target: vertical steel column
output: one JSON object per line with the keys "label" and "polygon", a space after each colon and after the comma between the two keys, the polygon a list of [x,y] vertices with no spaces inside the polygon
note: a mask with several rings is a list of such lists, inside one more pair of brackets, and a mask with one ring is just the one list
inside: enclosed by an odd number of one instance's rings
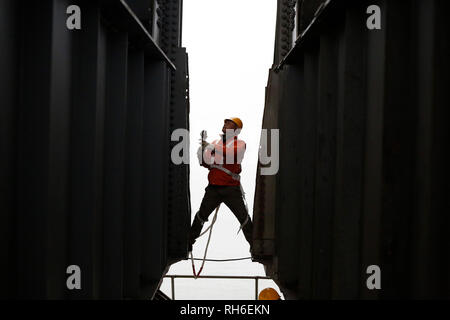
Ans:
{"label": "vertical steel column", "polygon": [[305,53],[303,58],[304,86],[304,95],[301,101],[302,105],[300,109],[299,119],[300,141],[300,147],[297,152],[301,156],[301,160],[299,164],[301,175],[300,180],[298,201],[300,208],[300,227],[298,232],[300,236],[298,247],[299,253],[298,288],[299,298],[312,298],[312,287],[313,265],[312,261],[313,253],[313,226],[315,203],[315,161],[317,134],[316,129],[317,125],[318,77],[317,73],[318,67],[318,61],[319,43],[316,42],[309,46]]}
{"label": "vertical steel column", "polygon": [[15,266],[17,249],[15,240],[16,236],[15,220],[16,204],[16,179],[17,121],[18,109],[16,108],[18,101],[19,74],[17,74],[19,58],[19,41],[21,31],[18,14],[19,7],[17,1],[9,0],[0,2],[0,46],[1,50],[0,59],[0,155],[0,209],[0,298],[15,297],[17,286],[15,274]]}
{"label": "vertical steel column", "polygon": [[[39,25],[39,28],[24,28],[22,52],[21,96],[18,132],[18,180],[17,191],[18,209],[17,220],[18,262],[17,273],[19,277],[19,296],[25,298],[37,297],[46,298],[63,298],[65,293],[66,243],[66,227],[68,202],[68,160],[71,72],[70,56],[71,42],[68,30],[65,26],[65,1],[45,1],[31,4],[24,8],[22,23],[29,25]],[[39,11],[42,15],[35,15]]]}
{"label": "vertical steel column", "polygon": [[141,218],[143,206],[143,177],[142,173],[143,167],[143,118],[144,96],[144,54],[143,50],[134,51],[130,49],[128,57],[128,72],[127,95],[128,106],[127,123],[127,142],[125,156],[126,171],[125,182],[125,203],[124,234],[125,238],[124,249],[124,296],[136,298],[140,295],[140,288],[141,232]]}
{"label": "vertical steel column", "polygon": [[415,253],[412,257],[413,264],[411,276],[416,279],[411,285],[412,297],[422,299],[432,294],[434,285],[439,281],[440,275],[436,273],[429,273],[435,262],[433,258],[434,249],[431,236],[432,232],[431,227],[432,215],[428,214],[432,209],[432,156],[431,151],[433,147],[433,112],[434,96],[435,62],[436,38],[435,21],[436,15],[435,1],[424,2],[420,1],[415,15],[417,19],[417,27],[413,29],[417,36],[417,46],[418,50],[415,57],[417,62],[417,74],[415,87],[422,89],[417,91],[418,111],[418,123],[417,148],[416,179],[417,187],[415,196],[417,208],[414,212],[412,232],[415,236],[410,240]]}
{"label": "vertical steel column", "polygon": [[450,216],[444,212],[450,212],[450,169],[448,164],[450,163],[450,157],[447,151],[450,138],[450,127],[448,121],[450,118],[450,112],[448,107],[450,103],[448,88],[450,81],[450,43],[449,22],[447,14],[450,10],[450,2],[439,0],[436,3],[436,53],[434,67],[436,71],[435,80],[433,118],[433,147],[431,152],[433,173],[432,174],[433,187],[432,194],[432,219],[433,227],[432,232],[435,245],[433,252],[433,261],[432,266],[436,267],[436,280],[434,283],[434,292],[435,296],[448,299],[450,298],[450,240],[448,233],[450,229]]}
{"label": "vertical steel column", "polygon": [[100,288],[103,240],[102,235],[103,189],[103,159],[105,98],[106,58],[106,38],[100,23],[100,9],[91,2],[86,1],[82,3],[83,12],[82,29],[74,32],[73,61],[73,88],[71,130],[71,199],[69,227],[69,264],[74,264],[80,266],[82,273],[82,290],[73,290],[69,293],[71,298],[93,299],[100,297]]}
{"label": "vertical steel column", "polygon": [[446,13],[450,8],[449,3],[444,1],[416,1],[415,21],[416,47],[417,75],[414,79],[416,83],[418,131],[417,135],[416,164],[416,188],[414,199],[416,199],[412,229],[412,271],[411,278],[415,280],[411,283],[412,297],[421,299],[426,298],[449,298],[450,286],[449,264],[450,260],[450,241],[448,235],[450,224],[447,212],[449,212],[449,170],[448,165],[450,161],[447,152],[450,132],[448,124],[449,114],[448,87],[450,68],[448,57],[450,53],[450,45]]}
{"label": "vertical steel column", "polygon": [[301,143],[300,138],[301,131],[299,125],[301,110],[305,105],[301,103],[303,95],[304,81],[303,64],[287,66],[282,70],[280,78],[282,85],[280,92],[281,95],[279,113],[279,122],[281,127],[279,142],[279,170],[277,174],[278,179],[276,216],[278,220],[276,232],[277,243],[276,248],[279,268],[278,266],[279,281],[287,288],[297,289],[298,281],[299,254],[298,245],[300,242],[300,234],[298,233],[300,220],[300,204],[297,197],[290,196],[291,190],[298,189],[301,178],[300,166],[301,156],[298,152]]}
{"label": "vertical steel column", "polygon": [[108,31],[107,36],[106,100],[105,117],[104,176],[103,233],[104,244],[103,251],[102,292],[102,298],[121,298],[123,294],[123,242],[124,200],[124,172],[126,132],[127,82],[127,60],[128,38],[126,33]]}
{"label": "vertical steel column", "polygon": [[[23,12],[22,21],[26,21],[30,24],[39,23],[41,27],[28,29],[23,33],[22,57],[21,61],[22,69],[20,89],[20,105],[18,122],[17,195],[17,242],[18,259],[17,263],[18,287],[18,294],[20,298],[46,297],[46,267],[45,258],[47,230],[46,226],[47,216],[48,182],[47,178],[48,166],[48,148],[50,91],[49,86],[51,79],[50,69],[52,14],[52,5],[48,0],[41,3],[34,3]],[[42,10],[42,15],[35,15],[35,10]]]}
{"label": "vertical steel column", "polygon": [[366,8],[361,4],[350,7],[342,14],[345,18],[345,26],[339,36],[338,89],[336,153],[336,174],[335,203],[336,209],[334,217],[333,234],[332,297],[338,299],[356,299],[359,293],[360,269],[359,257],[360,249],[360,221],[362,198],[363,165],[364,159],[365,101],[365,40],[365,31],[361,28],[365,23],[365,17],[361,13]]}
{"label": "vertical steel column", "polygon": [[[382,189],[382,160],[383,154],[382,150],[383,128],[383,108],[385,96],[385,89],[384,85],[385,77],[385,56],[386,28],[368,32],[367,41],[367,68],[366,79],[367,83],[366,100],[366,114],[365,149],[363,203],[361,245],[361,270],[360,287],[361,297],[367,299],[373,299],[378,297],[379,292],[376,290],[368,290],[366,286],[366,278],[367,280],[366,268],[371,265],[381,265],[379,242],[380,244]],[[385,1],[380,1],[373,3],[381,6],[381,9],[384,13],[386,9]],[[382,15],[382,25],[386,26],[386,15]]]}
{"label": "vertical steel column", "polygon": [[52,9],[51,54],[48,58],[51,62],[50,70],[51,74],[50,85],[49,127],[48,131],[49,141],[48,150],[49,154],[48,163],[48,194],[46,234],[47,238],[46,260],[47,298],[65,298],[67,293],[66,280],[66,273],[68,253],[67,239],[68,235],[67,224],[69,217],[69,202],[70,138],[70,129],[72,86],[72,35],[66,26],[67,15],[66,10],[70,3],[70,0],[52,0]]}
{"label": "vertical steel column", "polygon": [[[189,129],[189,111],[186,97],[187,81],[187,55],[185,49],[181,48],[181,24],[182,0],[166,0],[161,5],[163,16],[163,33],[162,38],[163,48],[167,55],[176,64],[176,70],[171,69],[169,74],[170,88],[168,116],[168,129],[170,134],[175,130],[184,128]],[[168,179],[167,183],[168,199],[168,231],[168,253],[169,263],[173,263],[187,257],[187,248],[188,232],[190,225],[190,203],[184,199],[189,199],[189,166],[185,164],[176,165],[170,160],[170,150],[167,156],[168,165]],[[178,142],[170,142],[170,149]]]}
{"label": "vertical steel column", "polygon": [[[156,286],[166,263],[166,239],[167,199],[167,164],[169,131],[167,127],[168,99],[168,71],[165,63],[145,60],[145,91],[143,116],[144,120],[143,135],[143,177],[144,181],[143,194],[142,237],[142,255],[141,268],[143,281],[152,283]],[[146,230],[153,230],[147,233]]]}
{"label": "vertical steel column", "polygon": [[410,229],[412,213],[414,209],[413,195],[414,187],[415,155],[417,124],[417,109],[414,96],[411,91],[415,68],[411,68],[413,61],[413,55],[407,53],[414,50],[415,44],[411,41],[412,37],[410,30],[416,21],[412,20],[411,9],[411,1],[389,1],[384,11],[386,35],[385,58],[388,62],[385,73],[385,89],[383,119],[383,157],[382,168],[383,172],[381,224],[381,254],[384,285],[381,294],[383,298],[406,298],[410,291],[410,265],[408,248],[411,238]]}
{"label": "vertical steel column", "polygon": [[334,23],[328,23],[326,32],[320,36],[320,42],[318,78],[318,109],[316,145],[315,201],[313,239],[313,298],[330,298],[331,294],[332,242],[331,238],[334,212],[335,191],[336,131],[337,89],[337,73],[338,49],[337,36],[340,26]]}
{"label": "vertical steel column", "polygon": [[[187,257],[187,252],[188,232],[190,225],[190,214],[191,210],[190,205],[189,174],[189,164],[173,164],[170,158],[171,150],[179,142],[175,141],[170,143],[170,148],[168,156],[170,181],[168,187],[169,197],[171,200],[169,203],[168,248],[170,258],[169,263],[178,261]],[[185,48],[175,49],[172,58],[177,68],[176,72],[171,70],[171,90],[169,108],[169,120],[171,132],[178,129],[189,129],[189,108],[186,97],[187,81],[187,54]]]}
{"label": "vertical steel column", "polygon": [[[271,257],[275,251],[275,245],[274,241],[275,237],[276,205],[276,175],[261,175],[261,167],[266,166],[259,163],[257,168],[256,187],[254,199],[254,226],[253,237],[254,251],[255,255],[260,257],[265,256]],[[279,128],[278,115],[278,110],[280,95],[279,91],[280,83],[280,75],[270,70],[269,77],[268,86],[266,90],[266,106],[264,112],[262,129],[266,129]]]}

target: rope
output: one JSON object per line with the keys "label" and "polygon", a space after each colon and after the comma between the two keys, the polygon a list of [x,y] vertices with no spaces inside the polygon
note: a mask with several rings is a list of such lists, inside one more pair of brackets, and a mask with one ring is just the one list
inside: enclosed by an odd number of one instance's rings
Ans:
{"label": "rope", "polygon": [[209,246],[212,233],[212,229],[215,222],[217,218],[217,214],[220,207],[220,203],[216,209],[213,219],[210,226],[202,233],[199,237],[204,234],[205,234],[207,230],[209,230],[209,234],[206,247],[205,248],[204,256],[203,257],[201,266],[197,274],[195,268],[194,259],[191,250],[191,259],[193,272],[194,278],[195,280],[199,276],[203,269],[206,260],[207,251]]}
{"label": "rope", "polygon": [[[251,257],[242,257],[244,258],[240,258],[222,259],[203,259],[206,261],[213,262],[228,262],[233,261],[248,260],[253,258]],[[193,258],[193,260],[204,260],[200,258],[199,258]]]}
{"label": "rope", "polygon": [[[204,265],[206,261],[213,262],[225,262],[245,260],[252,259],[252,257],[235,258],[227,259],[206,259],[207,251],[209,246],[212,233],[212,229],[217,219],[217,215],[220,207],[220,203],[216,209],[212,220],[210,225],[200,234],[198,238],[202,236],[209,231],[208,240],[205,248],[204,255],[202,259],[198,258],[193,258],[192,250],[190,253],[192,267],[193,271],[194,279],[197,279],[200,275],[203,269]],[[202,261],[202,263],[198,273],[196,272],[194,260]],[[247,204],[245,200],[245,194],[243,190],[242,185],[240,185],[245,205],[247,209]],[[239,232],[247,221],[247,219],[241,226],[238,231]]]}
{"label": "rope", "polygon": [[216,211],[213,217],[211,224],[200,234],[198,238],[202,236],[209,230],[210,230],[216,221],[217,217],[217,213],[220,206],[220,203],[219,205],[216,209]]}

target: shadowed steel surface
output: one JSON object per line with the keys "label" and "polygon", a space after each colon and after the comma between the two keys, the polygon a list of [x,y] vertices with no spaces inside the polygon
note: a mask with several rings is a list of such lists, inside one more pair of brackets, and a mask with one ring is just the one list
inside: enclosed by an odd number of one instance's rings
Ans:
{"label": "shadowed steel surface", "polygon": [[[71,1],[61,0],[29,1],[0,0],[0,119],[1,123],[0,198],[0,296],[6,298],[65,299],[152,298],[170,264],[187,257],[187,236],[190,220],[189,173],[187,164],[172,168],[170,158],[170,134],[176,128],[188,128],[188,86],[187,53],[181,46],[181,20],[182,0],[99,1]],[[70,264],[81,267],[81,290],[68,290],[66,269]],[[81,10],[81,30],[69,30],[66,26],[68,5],[78,5]]]}
{"label": "shadowed steel surface", "polygon": [[[189,165],[174,165],[170,159],[173,129],[189,127],[188,58],[181,44],[182,0],[53,0],[31,1],[0,0],[0,298],[58,299],[152,298],[171,264],[187,257],[187,239],[190,222]],[[447,0],[378,0],[370,1],[278,0],[274,63],[269,73],[262,128],[280,130],[280,166],[277,175],[257,176],[254,204],[254,259],[263,262],[267,275],[276,281],[287,299],[331,299],[450,298],[449,182],[449,101],[448,97],[450,42],[447,14],[450,4]],[[82,290],[67,290],[67,266],[80,265]],[[81,30],[67,30],[67,6],[78,5],[81,9]],[[381,10],[381,30],[367,30],[367,6],[378,5]],[[381,266],[381,290],[367,290],[367,269],[371,265]]]}
{"label": "shadowed steel surface", "polygon": [[[299,1],[279,0],[274,63],[269,75],[262,129],[280,128],[280,168],[277,176],[261,176],[258,170],[254,203],[254,257],[264,263],[267,275],[274,278],[288,299],[333,299],[450,298],[449,187],[449,158],[444,151],[448,148],[449,128],[448,96],[450,43],[447,13],[450,8],[447,1],[386,0],[382,1]],[[366,26],[368,5],[378,5],[381,10],[381,30],[369,30]],[[368,290],[366,268],[377,264],[381,269],[381,290]]]}

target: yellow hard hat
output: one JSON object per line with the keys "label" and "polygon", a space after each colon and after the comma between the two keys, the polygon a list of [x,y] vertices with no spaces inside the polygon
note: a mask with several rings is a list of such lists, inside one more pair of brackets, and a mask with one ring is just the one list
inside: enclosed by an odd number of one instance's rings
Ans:
{"label": "yellow hard hat", "polygon": [[240,118],[235,117],[231,117],[231,118],[224,119],[224,121],[227,120],[229,120],[233,122],[237,125],[239,129],[242,129],[243,128],[243,124]]}
{"label": "yellow hard hat", "polygon": [[266,288],[260,292],[258,300],[279,300],[280,298],[280,296],[276,290],[272,288]]}

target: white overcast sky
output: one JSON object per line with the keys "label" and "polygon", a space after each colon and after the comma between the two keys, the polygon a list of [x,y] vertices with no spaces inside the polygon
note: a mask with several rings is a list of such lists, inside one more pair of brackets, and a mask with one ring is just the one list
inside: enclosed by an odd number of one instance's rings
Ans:
{"label": "white overcast sky", "polygon": [[[183,0],[183,25],[182,44],[187,50],[189,57],[190,89],[190,119],[191,149],[190,184],[192,215],[191,222],[199,207],[206,187],[208,170],[199,166],[196,159],[196,152],[201,130],[205,129],[208,133],[208,142],[216,139],[221,131],[224,117],[240,117],[244,125],[240,138],[246,142],[247,147],[242,166],[241,180],[246,193],[250,216],[252,215],[259,141],[263,114],[268,71],[273,61],[276,9],[277,0]],[[176,284],[176,299],[254,299],[254,281],[236,280],[189,280],[177,279]],[[208,252],[208,258],[222,259],[249,256],[248,245],[242,233],[235,235],[240,225],[229,209],[222,203]],[[261,264],[251,262],[247,260],[242,262],[216,263],[206,262],[202,275],[265,275]],[[169,274],[192,274],[190,261],[183,261],[171,267]],[[195,257],[203,257],[207,235],[195,243],[193,252]],[[170,282],[165,280],[161,289],[170,296]],[[272,281],[260,282],[259,289],[271,286],[277,288]]]}
{"label": "white overcast sky", "polygon": [[186,48],[189,56],[190,92],[191,172],[191,198],[193,211],[197,210],[207,183],[207,170],[195,165],[197,143],[202,129],[208,130],[208,141],[216,139],[222,127],[224,118],[236,116],[242,119],[244,127],[240,136],[247,144],[247,148],[243,163],[242,179],[244,188],[248,194],[248,201],[252,208],[258,149],[263,113],[268,71],[273,61],[276,9],[276,0],[184,0],[182,45]]}

